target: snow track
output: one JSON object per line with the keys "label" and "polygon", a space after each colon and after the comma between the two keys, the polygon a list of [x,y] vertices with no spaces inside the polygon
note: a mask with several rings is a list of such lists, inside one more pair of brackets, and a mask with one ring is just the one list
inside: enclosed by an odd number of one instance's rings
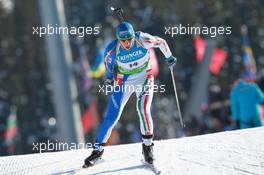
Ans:
{"label": "snow track", "polygon": [[[229,132],[224,132],[193,137],[156,141],[154,148],[156,159],[156,164],[162,172],[162,174],[181,175],[220,175],[224,174],[229,175],[264,175],[264,127],[251,129],[240,130]],[[142,164],[141,144],[136,144],[131,144],[106,147],[103,159],[100,163],[93,167],[86,169],[82,169],[83,161],[90,153],[91,149],[85,149],[59,152],[1,157],[0,160],[0,174],[51,174],[55,175],[60,174],[111,175],[109,174],[120,175],[150,175],[154,173]]]}

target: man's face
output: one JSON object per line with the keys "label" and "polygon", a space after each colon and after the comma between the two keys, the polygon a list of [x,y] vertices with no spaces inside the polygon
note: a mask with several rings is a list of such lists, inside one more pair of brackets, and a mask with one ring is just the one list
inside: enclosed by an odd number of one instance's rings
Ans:
{"label": "man's face", "polygon": [[128,50],[132,48],[134,42],[134,38],[129,38],[131,39],[120,40],[120,42],[123,48],[127,49]]}

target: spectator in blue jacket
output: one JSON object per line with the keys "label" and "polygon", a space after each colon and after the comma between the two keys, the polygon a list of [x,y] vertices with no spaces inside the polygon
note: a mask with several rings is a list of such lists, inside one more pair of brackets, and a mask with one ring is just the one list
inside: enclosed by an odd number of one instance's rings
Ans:
{"label": "spectator in blue jacket", "polygon": [[231,108],[232,116],[234,120],[237,124],[240,129],[256,127],[262,126],[261,117],[260,104],[264,102],[264,95],[256,83],[248,82],[245,81],[241,79],[239,79],[235,84],[231,92]]}

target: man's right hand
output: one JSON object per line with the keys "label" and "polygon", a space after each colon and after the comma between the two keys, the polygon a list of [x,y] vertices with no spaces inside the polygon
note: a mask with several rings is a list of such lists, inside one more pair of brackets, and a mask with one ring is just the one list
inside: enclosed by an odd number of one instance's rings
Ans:
{"label": "man's right hand", "polygon": [[114,82],[114,80],[109,78],[106,78],[104,82],[104,85],[107,86],[113,86]]}
{"label": "man's right hand", "polygon": [[109,95],[108,92],[111,92],[114,84],[114,79],[106,78],[104,82],[105,89],[106,91],[106,95]]}

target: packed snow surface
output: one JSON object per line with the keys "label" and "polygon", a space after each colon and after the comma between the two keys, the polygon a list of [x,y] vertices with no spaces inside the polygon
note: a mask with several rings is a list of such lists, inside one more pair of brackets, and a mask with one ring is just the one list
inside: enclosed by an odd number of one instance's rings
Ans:
{"label": "packed snow surface", "polygon": [[[249,129],[227,132],[175,139],[156,141],[154,148],[156,160],[156,164],[162,172],[161,174],[182,175],[220,175],[224,174],[229,175],[264,175],[264,127]],[[60,174],[110,175],[150,175],[154,173],[142,164],[142,147],[140,143],[135,144],[130,144],[106,147],[102,161],[95,166],[87,169],[82,169],[83,161],[90,153],[92,149],[84,149],[47,153],[23,155],[3,157],[0,158],[0,174],[32,174],[36,175],[41,174],[51,174],[55,175]]]}

